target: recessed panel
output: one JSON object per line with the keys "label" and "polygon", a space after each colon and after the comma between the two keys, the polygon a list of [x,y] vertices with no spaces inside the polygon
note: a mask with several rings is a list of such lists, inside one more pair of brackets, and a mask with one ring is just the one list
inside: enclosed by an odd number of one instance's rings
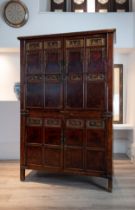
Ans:
{"label": "recessed panel", "polygon": [[26,95],[26,107],[37,108],[42,108],[44,105],[44,87],[43,83],[29,83],[27,84]]}
{"label": "recessed panel", "polygon": [[106,97],[105,86],[104,82],[87,82],[87,86],[86,95],[87,102],[86,107],[89,109],[97,110],[101,110],[102,111],[106,109]]}
{"label": "recessed panel", "polygon": [[70,169],[68,170],[73,169],[71,170],[76,169],[83,169],[83,150],[81,149],[74,149],[66,148],[64,151],[64,165],[65,169]]}
{"label": "recessed panel", "polygon": [[101,151],[98,151],[86,150],[86,166],[87,170],[98,171],[104,171],[106,167],[105,164],[105,153]]}
{"label": "recessed panel", "polygon": [[43,73],[43,71],[42,64],[43,66],[42,52],[40,51],[33,51],[26,54],[26,72],[29,74],[39,74]]}
{"label": "recessed panel", "polygon": [[44,151],[44,165],[50,167],[62,167],[62,158],[61,160],[62,156],[62,153],[60,149],[50,148],[45,148]]}
{"label": "recessed panel", "polygon": [[31,164],[38,165],[42,165],[43,160],[42,159],[42,154],[43,156],[42,151],[42,147],[34,146],[28,146],[26,150],[27,159],[27,163],[28,165]]}
{"label": "recessed panel", "polygon": [[61,51],[59,51],[55,49],[51,50],[49,50],[45,52],[45,64],[46,62],[45,69],[45,73],[48,74],[52,74],[61,73],[62,69],[62,62]]}

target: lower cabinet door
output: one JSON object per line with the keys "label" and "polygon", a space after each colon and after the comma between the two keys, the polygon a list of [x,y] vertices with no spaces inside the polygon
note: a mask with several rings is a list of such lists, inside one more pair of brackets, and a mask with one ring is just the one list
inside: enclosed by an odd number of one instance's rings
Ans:
{"label": "lower cabinet door", "polygon": [[77,170],[83,170],[84,168],[84,152],[83,148],[84,144],[84,121],[80,119],[67,119],[65,123],[64,141],[64,170],[72,170],[70,171]]}
{"label": "lower cabinet door", "polygon": [[92,171],[101,172],[105,171],[106,167],[105,157],[106,153],[106,149],[107,140],[106,136],[107,130],[106,125],[106,121],[100,118],[101,119],[90,119],[86,120],[86,136],[85,155],[85,170],[88,171]]}
{"label": "lower cabinet door", "polygon": [[62,169],[63,167],[63,144],[62,139],[63,135],[62,120],[62,119],[58,117],[54,118],[55,117],[49,117],[44,119],[44,134],[43,132],[44,140],[44,166],[47,167],[51,168]]}

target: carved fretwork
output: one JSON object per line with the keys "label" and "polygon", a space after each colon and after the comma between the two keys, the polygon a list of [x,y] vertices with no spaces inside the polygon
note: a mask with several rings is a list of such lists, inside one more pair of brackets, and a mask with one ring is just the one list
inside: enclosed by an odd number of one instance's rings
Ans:
{"label": "carved fretwork", "polygon": [[96,73],[98,74],[88,74],[87,76],[87,80],[90,81],[95,81],[104,80],[105,79],[105,75],[101,73]]}
{"label": "carved fretwork", "polygon": [[84,121],[79,119],[68,119],[66,123],[66,127],[69,128],[83,128],[84,126]]}
{"label": "carved fretwork", "polygon": [[44,44],[44,49],[52,49],[61,48],[61,41],[45,41]]}
{"label": "carved fretwork", "polygon": [[43,82],[44,78],[44,76],[42,75],[35,75],[37,74],[27,77],[27,82],[30,83],[28,82],[32,83],[36,83]]}
{"label": "carved fretwork", "polygon": [[89,47],[96,47],[99,46],[97,47],[101,46],[105,46],[106,41],[105,38],[90,38],[86,40],[86,46]]}
{"label": "carved fretwork", "polygon": [[61,120],[59,119],[47,118],[46,120],[45,118],[44,125],[47,127],[61,127]]}
{"label": "carved fretwork", "polygon": [[27,43],[26,46],[26,50],[28,51],[41,50],[42,48],[42,42],[29,42],[31,43]]}
{"label": "carved fretwork", "polygon": [[47,81],[52,82],[60,82],[61,80],[61,75],[49,74],[51,75],[46,75],[45,77],[46,83]]}
{"label": "carved fretwork", "polygon": [[84,40],[82,39],[78,40],[80,39],[77,39],[73,40],[67,40],[66,43],[66,47],[69,48],[74,48],[83,47],[84,45]]}
{"label": "carved fretwork", "polygon": [[87,119],[86,124],[87,129],[100,128],[102,128],[102,130],[105,126],[105,122],[102,120],[88,120]]}
{"label": "carved fretwork", "polygon": [[83,75],[79,74],[71,74],[68,76],[68,80],[71,81],[83,81]]}
{"label": "carved fretwork", "polygon": [[28,118],[27,121],[27,126],[42,126],[43,122],[41,118]]}

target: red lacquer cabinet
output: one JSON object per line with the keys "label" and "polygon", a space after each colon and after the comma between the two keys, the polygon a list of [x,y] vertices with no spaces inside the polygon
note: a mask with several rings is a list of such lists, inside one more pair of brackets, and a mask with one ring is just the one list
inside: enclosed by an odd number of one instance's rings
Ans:
{"label": "red lacquer cabinet", "polygon": [[20,172],[21,180],[25,180],[25,169],[44,170],[54,172],[76,174],[102,177],[108,179],[108,190],[112,191],[112,79],[113,57],[113,39],[115,30],[99,30],[101,31],[82,32],[50,35],[26,37],[19,37],[21,49],[21,149]]}

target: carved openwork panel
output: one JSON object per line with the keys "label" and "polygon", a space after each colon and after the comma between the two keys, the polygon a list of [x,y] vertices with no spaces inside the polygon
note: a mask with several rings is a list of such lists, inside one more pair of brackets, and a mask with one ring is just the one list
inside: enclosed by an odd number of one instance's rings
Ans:
{"label": "carved openwork panel", "polygon": [[39,74],[43,73],[43,60],[42,51],[29,51],[31,52],[27,52],[26,57],[26,73],[29,74]]}
{"label": "carved openwork panel", "polygon": [[34,41],[26,43],[26,51],[35,51],[42,50],[43,46],[43,43],[38,41]]}
{"label": "carved openwork panel", "polygon": [[101,81],[100,82],[94,81],[96,82],[92,81],[93,82],[87,81],[86,98],[86,108],[96,110],[100,110],[102,111],[106,109],[106,92],[105,83]]}

